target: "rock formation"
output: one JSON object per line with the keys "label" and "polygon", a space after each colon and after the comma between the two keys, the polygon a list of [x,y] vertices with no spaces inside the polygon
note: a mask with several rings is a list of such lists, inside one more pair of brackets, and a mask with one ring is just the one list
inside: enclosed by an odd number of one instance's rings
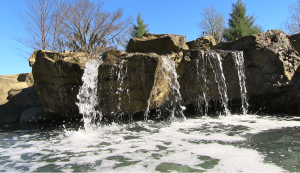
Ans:
{"label": "rock formation", "polygon": [[297,42],[299,40],[297,35],[290,37],[280,30],[271,30],[257,35],[252,35],[240,38],[232,42],[220,44],[214,47],[215,49],[232,50],[236,50],[243,51],[245,60],[247,91],[250,97],[249,101],[253,109],[259,109],[264,112],[281,113],[288,113],[294,115],[300,115],[299,108],[299,71],[300,59]]}
{"label": "rock formation", "polygon": [[[99,105],[95,108],[101,111],[104,116],[129,115],[154,109],[160,108],[162,116],[172,112],[180,116],[180,105],[186,105],[189,110],[189,105],[204,107],[206,113],[209,108],[219,104],[219,108],[228,106],[229,108],[247,106],[242,100],[242,92],[246,91],[249,99],[250,109],[253,114],[257,111],[275,113],[289,113],[293,115],[299,115],[299,68],[300,61],[297,44],[300,40],[298,35],[289,36],[278,30],[271,30],[265,33],[247,36],[228,43],[223,43],[216,45],[210,36],[186,43],[184,36],[166,34],[162,35],[154,34],[146,34],[141,38],[134,38],[130,40],[126,52],[111,50],[101,56],[102,62],[98,68],[98,99]],[[78,102],[77,95],[82,82],[81,78],[83,74],[85,64],[89,59],[89,55],[82,53],[61,53],[46,51],[35,51],[29,61],[32,68],[35,87],[38,93],[45,112],[54,113],[77,117],[78,113],[78,108],[76,104]],[[243,79],[238,70],[245,70],[246,88],[242,87]],[[28,109],[24,114],[31,113]],[[175,68],[177,73],[174,73]]]}

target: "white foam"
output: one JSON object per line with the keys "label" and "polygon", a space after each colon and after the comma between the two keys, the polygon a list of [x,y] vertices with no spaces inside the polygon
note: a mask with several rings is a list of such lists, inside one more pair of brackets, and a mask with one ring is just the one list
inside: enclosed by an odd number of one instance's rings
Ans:
{"label": "white foam", "polygon": [[[53,131],[53,134],[58,132],[58,135],[52,135],[49,140],[40,139],[39,134],[27,135],[21,135],[14,140],[12,145],[7,148],[0,148],[0,157],[9,156],[9,162],[3,165],[6,170],[13,171],[17,171],[16,166],[27,166],[30,172],[35,171],[39,168],[52,164],[58,165],[55,167],[62,171],[73,171],[72,165],[90,165],[91,171],[108,172],[141,172],[148,171],[153,172],[161,163],[172,163],[188,167],[192,169],[207,170],[196,165],[207,162],[198,158],[202,156],[208,157],[217,162],[211,169],[206,169],[211,172],[277,172],[284,171],[281,167],[264,162],[264,155],[253,149],[245,148],[241,148],[231,145],[232,142],[243,142],[246,138],[244,134],[258,133],[267,130],[277,128],[299,126],[299,119],[289,120],[271,117],[263,117],[252,115],[247,115],[241,116],[233,115],[216,118],[205,117],[197,119],[188,119],[183,122],[175,122],[170,124],[147,122],[139,122],[129,125],[119,125],[115,124],[100,127],[88,132],[82,129],[77,131],[73,130],[65,130],[61,132]],[[227,135],[228,131],[237,126],[247,127],[240,130],[240,133],[233,135]],[[9,163],[15,164],[14,168],[8,168]],[[27,154],[27,160],[20,157]],[[120,166],[120,164],[129,164],[126,166]]]}

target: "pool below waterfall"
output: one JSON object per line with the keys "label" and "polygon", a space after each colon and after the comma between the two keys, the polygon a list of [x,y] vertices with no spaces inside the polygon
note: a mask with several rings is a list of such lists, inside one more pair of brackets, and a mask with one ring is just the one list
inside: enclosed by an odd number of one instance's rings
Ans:
{"label": "pool below waterfall", "polygon": [[6,172],[36,172],[78,172],[92,171],[101,172],[167,172],[171,171],[180,172],[284,172],[300,172],[300,117],[278,116],[235,115],[212,118],[208,117],[190,118],[181,122],[171,122],[173,123],[147,121],[133,122],[129,124],[117,124],[94,126],[81,126],[63,125],[55,127],[43,128],[39,127],[30,129],[16,126],[12,127],[1,127],[0,136],[0,172]]}

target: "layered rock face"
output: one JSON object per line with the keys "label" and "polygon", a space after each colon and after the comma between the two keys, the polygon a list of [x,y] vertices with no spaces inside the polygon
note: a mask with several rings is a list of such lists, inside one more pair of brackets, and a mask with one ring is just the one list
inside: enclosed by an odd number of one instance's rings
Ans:
{"label": "layered rock face", "polygon": [[44,107],[44,111],[48,113],[53,113],[64,114],[68,116],[73,116],[78,115],[78,108],[76,104],[77,100],[77,96],[79,88],[82,84],[81,78],[83,73],[83,68],[85,64],[89,59],[88,55],[84,53],[76,53],[72,52],[62,53],[46,51],[39,50],[34,52],[31,56],[29,60],[30,65],[32,68],[32,72],[34,79],[34,85],[39,95],[41,101]]}

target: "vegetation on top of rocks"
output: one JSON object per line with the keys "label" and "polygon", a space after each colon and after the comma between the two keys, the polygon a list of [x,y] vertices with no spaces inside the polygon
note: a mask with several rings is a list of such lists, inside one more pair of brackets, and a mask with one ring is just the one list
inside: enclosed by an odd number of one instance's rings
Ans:
{"label": "vegetation on top of rocks", "polygon": [[[149,33],[150,28],[147,28],[149,24],[144,23],[144,19],[141,18],[141,16],[140,12],[139,12],[136,18],[136,21],[137,25],[133,24],[132,23],[131,36],[133,38],[141,38],[145,33]],[[126,50],[128,45],[129,40],[126,40],[124,44],[123,45],[123,46]]]}
{"label": "vegetation on top of rocks", "polygon": [[141,18],[141,14],[139,12],[136,19],[137,23],[137,25],[133,24],[133,26],[131,36],[134,38],[140,38],[142,37],[144,33],[148,33],[150,29],[148,28],[147,28],[149,24],[144,23],[144,19]]}

